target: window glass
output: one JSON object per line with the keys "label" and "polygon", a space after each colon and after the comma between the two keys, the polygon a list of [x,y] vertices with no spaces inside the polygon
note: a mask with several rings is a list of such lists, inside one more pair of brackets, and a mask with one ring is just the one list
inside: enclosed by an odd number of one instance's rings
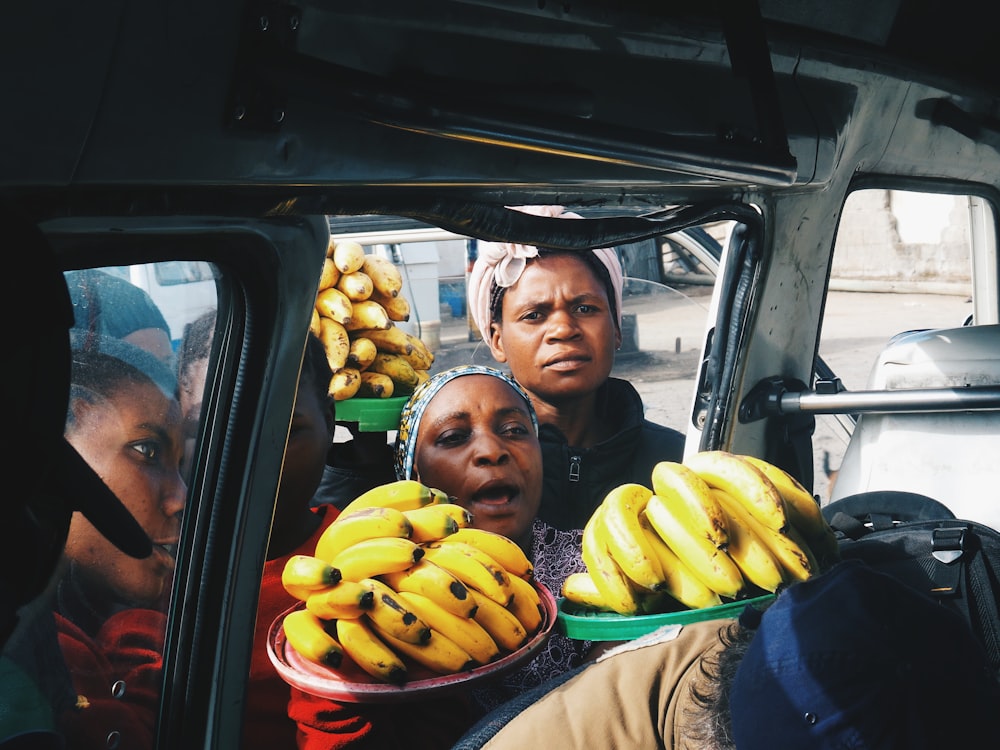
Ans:
{"label": "window glass", "polygon": [[[992,214],[980,199],[964,195],[866,189],[851,194],[845,204],[835,247],[819,346],[819,357],[849,391],[869,389],[879,355],[894,336],[906,331],[936,328],[955,328],[968,324],[994,322],[997,318],[984,307],[974,316],[977,299],[996,299],[996,277],[973,273],[977,257],[983,257],[995,244]],[[823,502],[828,501],[855,421],[845,415],[827,416],[818,416],[813,448],[816,457],[815,490]]]}
{"label": "window glass", "polygon": [[[734,222],[718,222],[616,248],[627,278],[623,293],[623,341],[612,375],[631,381],[644,400],[647,419],[684,431],[688,423],[712,290],[722,250]],[[332,227],[334,242],[353,240],[361,242],[366,252],[390,259],[399,267],[404,282],[401,294],[410,302],[411,314],[407,321],[397,321],[395,325],[424,340],[436,355],[430,374],[466,363],[496,365],[467,309],[466,282],[477,252],[477,240],[439,230],[395,229],[382,232],[339,233],[335,223]],[[349,441],[353,434],[342,424],[338,425],[337,442]],[[391,444],[396,436],[391,430],[386,437]]]}
{"label": "window glass", "polygon": [[73,304],[71,395],[64,435],[122,502],[152,541],[153,553],[145,559],[130,558],[76,513],[66,543],[64,566],[55,583],[54,613],[59,642],[72,682],[70,689],[79,710],[65,712],[64,734],[103,746],[115,732],[123,746],[151,746],[162,685],[162,652],[176,556],[187,493],[185,453],[194,450],[193,431],[184,416],[196,426],[205,380],[186,378],[188,415],[182,411],[178,375],[178,351],[190,324],[217,304],[214,272],[206,263],[208,283],[194,291],[174,293],[159,283],[186,263],[158,263],[135,266],[75,270],[64,273]]}

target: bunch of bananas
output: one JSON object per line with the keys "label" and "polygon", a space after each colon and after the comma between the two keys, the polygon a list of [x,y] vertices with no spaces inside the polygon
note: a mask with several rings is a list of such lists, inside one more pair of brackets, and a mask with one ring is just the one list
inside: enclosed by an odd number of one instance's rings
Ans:
{"label": "bunch of bananas", "polygon": [[451,674],[484,665],[520,648],[543,624],[544,610],[533,582],[533,566],[518,545],[503,535],[470,527],[472,516],[442,493],[415,480],[401,480],[371,489],[350,503],[320,537],[313,555],[295,555],[286,563],[281,581],[287,591],[306,605],[287,614],[283,624],[286,640],[301,656],[316,663],[339,667],[346,657],[378,681],[400,684],[408,680],[413,663],[439,674]]}
{"label": "bunch of bananas", "polygon": [[428,371],[433,362],[433,354],[422,340],[396,326],[396,322],[406,322],[410,315],[410,303],[401,293],[402,278],[398,268],[388,259],[365,253],[362,245],[353,241],[336,242],[331,238],[318,290],[310,328],[323,342],[333,374],[329,390],[337,401],[355,397],[385,398],[410,394],[418,384],[429,377]]}
{"label": "bunch of bananas", "polygon": [[715,606],[730,600],[777,591],[783,584],[808,578],[832,564],[839,556],[836,538],[813,497],[795,479],[781,469],[757,458],[720,451],[705,451],[690,456],[684,463],[662,461],[652,469],[651,488],[631,482],[611,490],[583,529],[582,554],[587,571],[568,575],[561,592],[565,599],[583,607],[627,615],[646,614],[674,610],[678,604],[691,609]]}

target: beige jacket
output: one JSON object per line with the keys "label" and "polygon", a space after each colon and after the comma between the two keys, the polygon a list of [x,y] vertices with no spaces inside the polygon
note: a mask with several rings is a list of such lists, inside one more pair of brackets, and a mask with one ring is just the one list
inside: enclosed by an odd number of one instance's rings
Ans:
{"label": "beige jacket", "polygon": [[717,620],[666,629],[613,650],[596,663],[546,695],[511,721],[483,746],[484,750],[522,750],[526,748],[549,748],[591,750],[595,748],[665,748],[669,750],[695,750],[697,744],[684,740],[688,723],[686,712],[694,707],[690,694],[691,683],[700,673],[698,665],[702,656],[722,648],[717,634],[732,620]]}

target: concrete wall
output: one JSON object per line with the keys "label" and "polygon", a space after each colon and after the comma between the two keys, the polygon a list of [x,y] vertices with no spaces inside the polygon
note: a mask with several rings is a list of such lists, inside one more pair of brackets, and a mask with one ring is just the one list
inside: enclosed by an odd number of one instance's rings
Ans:
{"label": "concrete wall", "polygon": [[965,197],[880,190],[866,190],[853,193],[844,208],[834,255],[831,280],[860,280],[902,282],[927,282],[970,283],[971,271],[968,202]]}

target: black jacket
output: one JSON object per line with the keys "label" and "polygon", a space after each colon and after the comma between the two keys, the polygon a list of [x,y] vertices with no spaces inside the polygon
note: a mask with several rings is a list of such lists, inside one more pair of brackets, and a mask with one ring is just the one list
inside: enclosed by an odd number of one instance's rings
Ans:
{"label": "black jacket", "polygon": [[682,461],[685,436],[676,430],[652,423],[644,418],[644,408],[640,395],[629,382],[610,377],[598,392],[598,417],[615,425],[613,436],[587,450],[577,449],[569,445],[561,432],[552,425],[542,425],[540,431],[544,468],[543,494],[538,517],[560,530],[580,529],[611,489],[625,483],[634,482],[650,487],[652,468],[659,460]]}

